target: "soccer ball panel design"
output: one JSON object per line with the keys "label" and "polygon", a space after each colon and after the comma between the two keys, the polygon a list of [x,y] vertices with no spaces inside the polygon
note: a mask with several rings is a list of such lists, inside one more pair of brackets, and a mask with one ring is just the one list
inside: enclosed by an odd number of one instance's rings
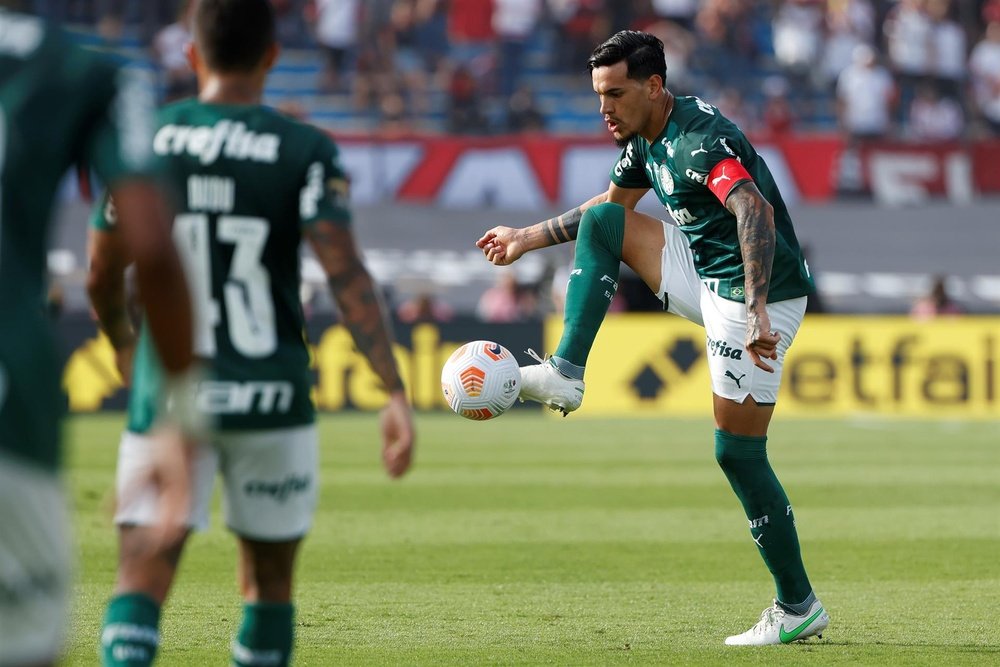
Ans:
{"label": "soccer ball panel design", "polygon": [[521,378],[517,362],[509,351],[501,345],[493,341],[479,340],[464,344],[454,352],[443,366],[441,380],[443,393],[452,410],[463,417],[474,420],[488,420],[500,415],[513,405],[519,395]]}

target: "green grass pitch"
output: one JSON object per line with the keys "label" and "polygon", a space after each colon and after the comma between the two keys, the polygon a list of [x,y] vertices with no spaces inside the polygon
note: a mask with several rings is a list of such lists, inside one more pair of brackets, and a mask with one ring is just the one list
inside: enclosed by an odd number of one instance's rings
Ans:
{"label": "green grass pitch", "polygon": [[[751,649],[723,647],[723,637],[748,628],[773,597],[773,584],[755,549],[740,508],[714,460],[711,421],[558,419],[515,411],[494,422],[474,423],[446,414],[420,414],[417,464],[405,480],[391,483],[379,466],[376,421],[372,415],[335,415],[322,418],[322,492],[314,529],[304,546],[297,581],[297,665],[636,664],[1000,664],[1000,424],[881,421],[776,421],[768,444],[772,462],[794,505],[807,569],[833,620],[823,639],[790,646]],[[75,418],[68,426],[68,483],[74,503],[79,567],[67,665],[96,665],[99,624],[113,581],[115,546],[108,508],[120,415]],[[224,665],[239,616],[234,543],[215,512],[211,530],[193,537],[162,623],[161,665]]]}

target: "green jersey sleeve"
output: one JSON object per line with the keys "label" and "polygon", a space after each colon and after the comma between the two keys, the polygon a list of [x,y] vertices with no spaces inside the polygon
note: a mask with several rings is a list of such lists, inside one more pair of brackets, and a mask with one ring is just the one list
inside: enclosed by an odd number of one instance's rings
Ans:
{"label": "green jersey sleeve", "polygon": [[89,220],[89,224],[92,229],[99,231],[109,231],[115,228],[117,216],[113,201],[110,196],[109,192],[105,191],[101,197],[96,200],[91,209]]}
{"label": "green jersey sleeve", "polygon": [[716,171],[716,167],[728,160],[735,160],[745,167],[755,159],[756,154],[740,130],[733,124],[724,118],[716,117],[700,123],[696,130],[689,132],[682,142],[677,146],[675,164],[678,172],[685,175],[695,183],[714,192],[728,192],[739,183],[752,178],[745,170]]}
{"label": "green jersey sleeve", "polygon": [[640,188],[647,189],[651,187],[645,168],[647,152],[644,146],[645,141],[638,137],[634,137],[622,151],[610,174],[611,183],[623,188]]}
{"label": "green jersey sleeve", "polygon": [[307,166],[300,194],[300,221],[303,226],[309,226],[321,220],[347,225],[351,223],[351,214],[349,202],[349,181],[346,172],[341,164],[338,150],[334,142],[323,133],[316,131],[320,138],[316,143],[316,148]]}
{"label": "green jersey sleeve", "polygon": [[87,142],[84,160],[93,168],[104,183],[109,184],[131,175],[151,175],[154,171],[152,141],[154,125],[154,105],[151,87],[139,72],[102,63],[101,67],[94,67],[91,84],[98,101],[95,117]]}

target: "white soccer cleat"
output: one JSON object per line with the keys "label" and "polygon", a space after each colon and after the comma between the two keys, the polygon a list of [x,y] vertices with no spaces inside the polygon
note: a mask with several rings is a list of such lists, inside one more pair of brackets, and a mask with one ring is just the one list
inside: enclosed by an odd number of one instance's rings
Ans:
{"label": "white soccer cleat", "polygon": [[776,601],[774,605],[764,610],[758,623],[742,634],[727,637],[724,644],[732,646],[759,646],[785,644],[815,636],[822,638],[822,632],[828,627],[830,619],[818,598],[805,614],[800,616],[789,613],[779,606]]}
{"label": "white soccer cleat", "polygon": [[529,400],[541,403],[553,410],[560,411],[565,415],[579,408],[583,400],[584,388],[583,380],[571,379],[563,375],[548,358],[542,359],[530,348],[527,352],[532,358],[538,361],[538,365],[520,367],[521,383],[519,397],[521,401]]}

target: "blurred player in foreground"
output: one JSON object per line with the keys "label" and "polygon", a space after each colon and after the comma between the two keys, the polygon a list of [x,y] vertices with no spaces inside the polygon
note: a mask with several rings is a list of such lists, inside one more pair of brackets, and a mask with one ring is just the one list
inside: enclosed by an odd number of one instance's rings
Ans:
{"label": "blurred player in foreground", "polygon": [[[205,360],[212,378],[201,385],[197,404],[217,421],[218,432],[197,447],[191,528],[206,528],[215,473],[223,477],[226,525],[236,534],[239,547],[239,580],[244,603],[242,623],[231,648],[233,665],[287,665],[293,647],[293,571],[298,548],[311,524],[317,500],[318,442],[299,288],[299,248],[304,235],[326,272],[344,323],[390,395],[382,420],[383,462],[390,477],[403,476],[410,464],[414,436],[411,412],[391,348],[391,333],[374,284],[359,255],[352,232],[346,179],[334,144],[324,133],[260,105],[266,78],[278,55],[273,8],[267,0],[201,0],[196,9],[189,58],[199,82],[199,97],[163,108],[152,145],[180,199],[173,231],[185,263],[195,302],[195,355]],[[101,640],[104,665],[149,665],[157,650],[160,612],[173,581],[187,535],[155,553],[136,551],[158,503],[151,495],[121,507],[116,517],[120,539],[117,584],[106,614]],[[124,360],[136,342],[125,313],[122,271],[127,259],[118,246],[112,218],[117,199],[97,212],[92,239],[91,297],[103,327]],[[148,425],[157,387],[157,365],[142,335],[136,348],[127,427],[119,447],[118,484],[124,488],[149,465]]]}
{"label": "blurred player in foreground", "polygon": [[[785,354],[800,326],[813,282],[798,245],[786,207],[768,169],[741,131],[714,107],[696,97],[676,97],[665,88],[666,68],[661,40],[643,32],[621,31],[596,48],[588,62],[607,128],[623,151],[611,172],[609,189],[563,215],[522,229],[495,227],[476,243],[495,265],[508,265],[527,251],[576,240],[575,264],[567,288],[563,335],[553,357],[522,369],[521,397],[567,413],[578,408],[583,400],[585,362],[618,284],[620,264],[624,260],[664,302],[666,309],[704,327],[713,394],[716,457],[746,513],[753,538],[777,585],[777,598],[748,632],[726,638],[728,645],[760,645],[786,643],[821,633],[829,624],[829,616],[815,595],[803,565],[791,506],[765,455],[767,432],[777,396]],[[634,207],[652,186],[676,226],[636,212]]]}
{"label": "blurred player in foreground", "polygon": [[166,372],[171,414],[163,411],[147,477],[136,480],[135,492],[152,481],[166,499],[159,514],[150,515],[150,530],[136,549],[147,551],[176,538],[188,510],[190,476],[178,427],[193,428],[187,408],[193,404],[191,308],[178,255],[170,241],[169,213],[151,178],[152,94],[122,70],[96,54],[78,48],[61,32],[36,18],[0,9],[0,290],[0,665],[42,665],[56,660],[66,626],[68,594],[71,582],[68,525],[58,473],[61,464],[60,426],[66,402],[60,388],[61,367],[43,301],[49,227],[58,186],[72,164],[94,168],[118,201],[122,243],[136,260],[138,284],[149,314],[150,328]]}

